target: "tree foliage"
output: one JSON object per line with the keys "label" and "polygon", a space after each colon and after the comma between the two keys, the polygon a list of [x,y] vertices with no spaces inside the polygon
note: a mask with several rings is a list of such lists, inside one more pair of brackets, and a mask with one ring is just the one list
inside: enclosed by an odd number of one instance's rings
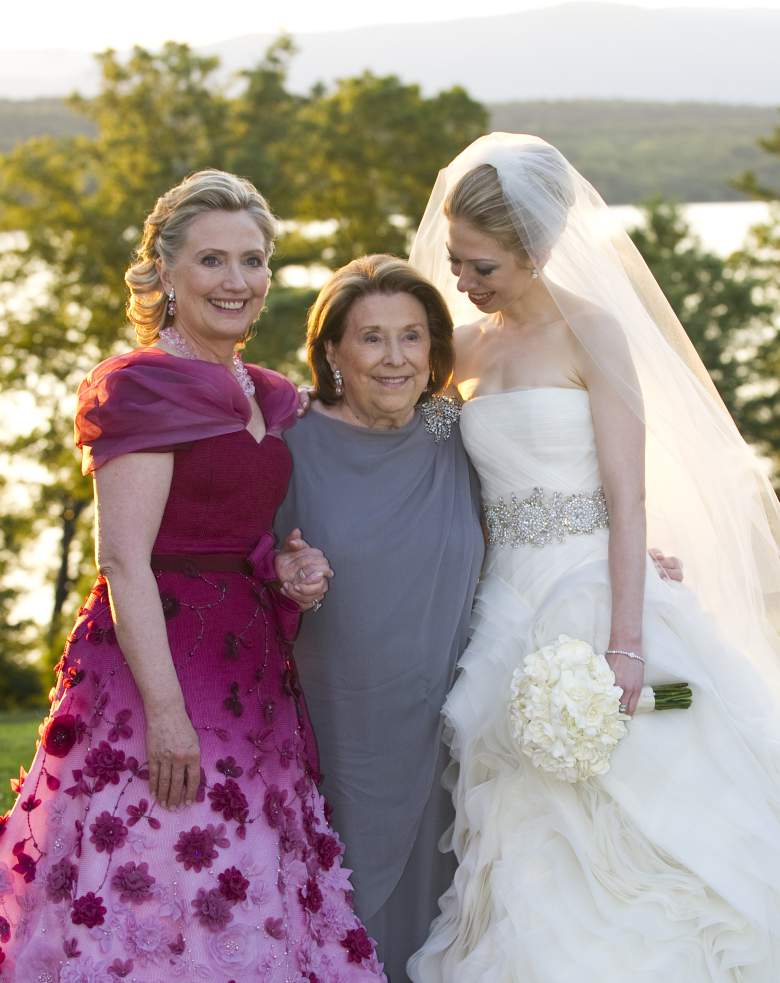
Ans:
{"label": "tree foliage", "polygon": [[775,468],[780,472],[780,436],[776,414],[771,411],[778,391],[778,333],[773,318],[776,308],[773,298],[767,294],[761,270],[750,251],[725,258],[707,251],[693,235],[678,205],[656,200],[645,208],[644,223],[631,231],[632,237],[692,341],[743,436],[774,461]]}
{"label": "tree foliage", "polygon": [[312,220],[327,217],[336,224],[322,256],[330,266],[338,266],[356,255],[378,252],[405,253],[411,235],[423,211],[438,169],[451,159],[453,148],[462,149],[464,133],[475,137],[484,131],[487,120],[485,110],[471,100],[464,90],[457,88],[426,99],[417,85],[404,84],[394,77],[378,77],[368,72],[359,77],[340,81],[334,90],[310,101],[300,114],[293,142],[299,154],[295,169],[299,182],[299,217]]}

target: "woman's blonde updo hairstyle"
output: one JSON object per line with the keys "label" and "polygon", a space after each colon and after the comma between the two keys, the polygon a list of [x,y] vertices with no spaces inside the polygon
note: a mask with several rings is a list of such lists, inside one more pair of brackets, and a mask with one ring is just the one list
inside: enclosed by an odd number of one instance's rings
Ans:
{"label": "woman's blonde updo hairstyle", "polygon": [[142,240],[124,277],[130,293],[126,311],[141,346],[153,345],[167,321],[167,298],[157,268],[157,259],[162,259],[168,267],[173,266],[184,242],[190,222],[197,216],[210,210],[247,211],[252,215],[264,237],[267,255],[271,256],[276,232],[276,221],[265,199],[250,181],[233,174],[209,168],[193,174],[161,196],[145,221]]}
{"label": "woman's blonde updo hairstyle", "polygon": [[545,264],[556,242],[565,228],[569,211],[575,201],[575,191],[568,164],[559,151],[548,145],[532,145],[506,153],[506,159],[501,165],[501,178],[494,164],[484,163],[467,172],[451,190],[444,202],[444,213],[448,219],[461,219],[479,231],[491,237],[506,249],[540,267]]}

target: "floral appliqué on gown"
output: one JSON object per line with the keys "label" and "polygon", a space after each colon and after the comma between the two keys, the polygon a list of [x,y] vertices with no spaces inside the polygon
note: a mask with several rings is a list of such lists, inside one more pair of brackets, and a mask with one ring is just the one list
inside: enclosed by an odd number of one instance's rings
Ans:
{"label": "floral appliqu\u00e9 on gown", "polygon": [[384,979],[371,942],[352,909],[349,872],[341,866],[342,844],[328,823],[325,801],[319,796],[316,747],[294,662],[291,640],[298,620],[291,604],[273,590],[271,522],[289,481],[291,461],[280,432],[294,420],[295,389],[275,373],[250,367],[269,433],[258,444],[245,428],[250,406],[231,376],[219,366],[181,360],[151,349],[103,362],[82,386],[77,431],[88,471],[127,450],[174,450],[172,486],[153,554],[247,556],[246,570],[207,570],[208,563],[156,573],[171,649],[189,714],[201,742],[202,772],[196,803],[173,812],[160,809],[148,793],[143,704],[117,643],[105,580],[98,578],[69,635],[31,770],[20,775],[16,804],[0,823],[0,980],[15,983],[162,983],[171,979],[220,983],[343,983]]}

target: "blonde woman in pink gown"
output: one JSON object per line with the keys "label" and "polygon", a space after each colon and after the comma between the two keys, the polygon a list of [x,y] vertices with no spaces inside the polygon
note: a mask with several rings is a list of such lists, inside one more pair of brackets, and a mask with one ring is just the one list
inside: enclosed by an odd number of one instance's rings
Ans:
{"label": "blonde woman in pink gown", "polygon": [[[108,359],[91,372],[80,388],[75,435],[96,486],[99,575],[68,637],[40,744],[15,804],[0,826],[0,979],[9,983],[168,983],[171,979],[217,983],[362,983],[384,979],[370,938],[352,910],[349,874],[341,865],[342,844],[331,828],[316,785],[319,775],[316,749],[292,651],[299,607],[318,602],[326,586],[323,558],[298,541],[275,560],[272,521],[290,478],[291,460],[282,433],[295,420],[297,393],[278,373],[241,363],[234,349],[259,313],[267,291],[274,222],[261,195],[246,181],[215,171],[196,174],[162,197],[147,222],[138,260],[129,270],[130,308],[143,348]],[[280,591],[277,578],[291,578],[296,556],[308,559],[311,576]]]}

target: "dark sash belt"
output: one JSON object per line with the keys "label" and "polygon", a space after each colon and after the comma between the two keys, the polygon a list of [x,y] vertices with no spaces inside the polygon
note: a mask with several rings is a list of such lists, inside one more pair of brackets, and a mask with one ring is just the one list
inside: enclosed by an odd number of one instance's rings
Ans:
{"label": "dark sash belt", "polygon": [[153,570],[188,573],[209,572],[239,572],[250,576],[254,574],[253,567],[246,556],[239,554],[223,553],[219,554],[152,554],[150,566]]}

